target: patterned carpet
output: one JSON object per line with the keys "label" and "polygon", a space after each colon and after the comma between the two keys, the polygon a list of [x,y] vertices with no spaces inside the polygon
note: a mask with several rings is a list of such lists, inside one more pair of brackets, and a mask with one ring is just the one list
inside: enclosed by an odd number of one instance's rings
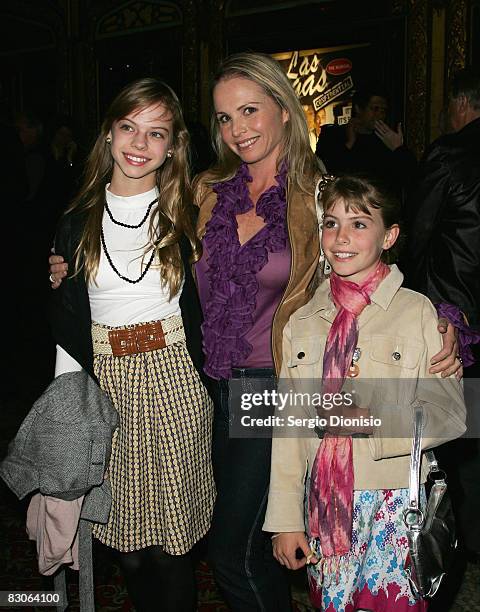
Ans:
{"label": "patterned carpet", "polygon": [[[0,480],[0,590],[53,590],[52,579],[38,575],[34,544],[27,539],[25,529],[26,501],[19,502]],[[101,612],[128,612],[133,609],[126,592],[122,577],[109,549],[94,541],[95,594],[97,610]],[[480,565],[468,565],[458,594],[454,604],[448,604],[449,596],[447,591],[442,592],[432,606],[432,612],[480,612]],[[199,612],[221,612],[229,610],[217,590],[210,570],[204,559],[204,551],[198,550],[199,559],[197,571],[197,580],[199,591]],[[4,455],[8,441],[13,437],[26,411],[25,404],[10,400],[2,408],[2,426],[0,438],[0,457]],[[305,575],[301,572],[297,572],[292,575],[292,588],[295,612],[311,612],[305,581]],[[79,611],[77,582],[79,574],[68,570],[67,577],[70,607],[71,612]],[[37,608],[22,607],[21,610],[36,610]],[[459,575],[463,575],[463,566],[459,570]],[[55,609],[42,607],[37,610]]]}

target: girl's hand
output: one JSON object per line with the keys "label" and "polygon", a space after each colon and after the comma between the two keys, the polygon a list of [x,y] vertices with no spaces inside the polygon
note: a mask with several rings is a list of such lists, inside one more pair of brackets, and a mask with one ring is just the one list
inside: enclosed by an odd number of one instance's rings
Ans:
{"label": "girl's hand", "polygon": [[65,263],[63,257],[59,255],[51,255],[49,258],[49,268],[50,280],[52,288],[55,289],[59,287],[61,283],[63,278],[67,275],[68,269],[68,263]]}
{"label": "girl's hand", "polygon": [[[278,534],[272,539],[273,553],[274,556],[280,564],[285,566],[289,569],[294,570],[298,569],[304,566],[308,563],[314,564],[319,561],[313,554],[309,546],[304,532],[287,532]],[[304,557],[300,559],[296,559],[296,552],[298,548],[303,552]]]}
{"label": "girl's hand", "polygon": [[443,347],[441,351],[432,357],[431,362],[432,366],[428,371],[433,374],[441,373],[442,379],[454,374],[459,381],[463,375],[463,368],[458,356],[457,330],[446,318],[440,318],[438,324],[438,330],[442,335]]}

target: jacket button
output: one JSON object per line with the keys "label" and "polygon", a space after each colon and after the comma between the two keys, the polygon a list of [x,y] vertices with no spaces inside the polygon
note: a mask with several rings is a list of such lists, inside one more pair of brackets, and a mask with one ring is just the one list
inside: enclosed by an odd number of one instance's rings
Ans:
{"label": "jacket button", "polygon": [[396,361],[400,360],[401,358],[401,354],[398,352],[396,351],[392,353],[392,358]]}
{"label": "jacket button", "polygon": [[302,351],[298,353],[297,356],[298,359],[303,359],[305,357],[305,353]]}

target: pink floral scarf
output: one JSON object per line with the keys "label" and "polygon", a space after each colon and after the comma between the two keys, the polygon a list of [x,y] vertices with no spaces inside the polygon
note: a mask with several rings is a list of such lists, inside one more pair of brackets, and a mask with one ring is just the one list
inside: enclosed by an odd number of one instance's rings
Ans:
{"label": "pink floral scarf", "polygon": [[[353,470],[352,439],[349,435],[339,437],[327,433],[318,449],[311,474],[309,498],[309,524],[311,536],[320,538],[322,556],[326,558],[339,556],[349,553],[351,545],[354,475]],[[389,267],[380,261],[373,272],[360,284],[345,280],[332,272],[330,280],[331,295],[338,311],[328,335],[323,362],[322,393],[337,393],[342,389],[358,340],[358,317],[365,307],[371,303],[370,297],[390,271]]]}

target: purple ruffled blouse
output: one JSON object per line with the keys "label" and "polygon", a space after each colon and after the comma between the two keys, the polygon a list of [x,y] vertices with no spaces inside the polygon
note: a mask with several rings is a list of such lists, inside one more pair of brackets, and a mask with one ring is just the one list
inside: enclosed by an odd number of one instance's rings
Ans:
{"label": "purple ruffled blouse", "polygon": [[251,180],[247,164],[242,164],[232,179],[215,185],[213,189],[217,195],[217,201],[203,239],[204,255],[195,267],[204,317],[202,329],[205,357],[205,372],[214,379],[230,378],[232,367],[272,367],[271,340],[271,329],[274,314],[288,282],[291,256],[288,238],[286,215],[287,210],[286,189],[287,170],[284,166],[275,178],[277,183],[261,195],[256,206],[256,213],[264,219],[266,225],[242,246],[239,241],[236,216],[254,208],[248,190],[248,184]]}

